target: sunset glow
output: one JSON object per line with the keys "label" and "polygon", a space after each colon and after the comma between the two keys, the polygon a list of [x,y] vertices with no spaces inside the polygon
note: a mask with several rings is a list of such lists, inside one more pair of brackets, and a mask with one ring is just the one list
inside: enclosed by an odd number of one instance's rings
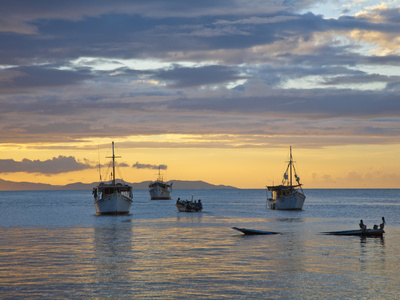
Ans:
{"label": "sunset glow", "polygon": [[264,188],[266,184],[280,183],[291,146],[304,188],[398,188],[400,163],[400,40],[399,1],[289,1],[214,1],[130,1],[102,2],[59,1],[56,8],[51,1],[24,1],[10,2],[1,11],[0,39],[3,46],[0,54],[0,179],[18,182],[24,181],[62,185],[76,182],[91,183],[99,180],[99,164],[105,164],[110,153],[111,141],[115,143],[123,178],[130,183],[156,179],[157,171],[150,166],[165,165],[164,180],[198,180],[244,188]]}

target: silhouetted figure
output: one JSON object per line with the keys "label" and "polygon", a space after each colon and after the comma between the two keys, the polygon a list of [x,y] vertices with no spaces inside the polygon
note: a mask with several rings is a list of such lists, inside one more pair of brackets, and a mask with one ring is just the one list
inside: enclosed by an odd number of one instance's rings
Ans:
{"label": "silhouetted figure", "polygon": [[383,216],[382,219],[382,223],[380,225],[380,229],[383,230],[386,223],[385,224],[385,220]]}
{"label": "silhouetted figure", "polygon": [[367,228],[367,226],[363,223],[363,219],[362,221],[361,219],[359,225],[362,231],[365,232]]}

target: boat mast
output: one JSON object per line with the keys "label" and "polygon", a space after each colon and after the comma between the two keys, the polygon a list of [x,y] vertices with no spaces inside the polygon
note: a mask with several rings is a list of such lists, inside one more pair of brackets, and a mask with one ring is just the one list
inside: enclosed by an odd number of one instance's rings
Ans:
{"label": "boat mast", "polygon": [[113,165],[112,178],[112,184],[114,185],[116,184],[115,173],[115,158],[119,158],[122,156],[115,156],[114,145],[114,140],[112,143],[112,157],[106,157],[108,158],[112,158]]}
{"label": "boat mast", "polygon": [[290,167],[290,184],[291,188],[293,188],[292,181],[292,149],[290,145],[290,163],[289,161]]}
{"label": "boat mast", "polygon": [[112,143],[112,151],[113,167],[113,180],[112,182],[114,186],[115,184],[115,161],[114,146],[114,140]]}
{"label": "boat mast", "polygon": [[160,172],[161,166],[159,166],[158,171],[158,180],[160,181],[164,180],[161,178],[161,173]]}

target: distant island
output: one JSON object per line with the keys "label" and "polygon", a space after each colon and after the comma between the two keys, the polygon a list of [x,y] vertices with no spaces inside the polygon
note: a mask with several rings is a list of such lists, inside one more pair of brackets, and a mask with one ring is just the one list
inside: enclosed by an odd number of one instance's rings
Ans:
{"label": "distant island", "polygon": [[[7,181],[0,178],[0,191],[7,191],[30,190],[91,190],[100,182],[95,182],[87,184],[79,182],[65,185],[55,185],[39,183],[25,182],[19,182]],[[237,189],[236,187],[224,185],[215,185],[202,181],[191,181],[175,180],[171,180],[173,183],[173,188],[176,189]],[[138,183],[126,183],[132,185],[134,190],[144,190],[148,189],[148,186],[151,181],[145,181]]]}

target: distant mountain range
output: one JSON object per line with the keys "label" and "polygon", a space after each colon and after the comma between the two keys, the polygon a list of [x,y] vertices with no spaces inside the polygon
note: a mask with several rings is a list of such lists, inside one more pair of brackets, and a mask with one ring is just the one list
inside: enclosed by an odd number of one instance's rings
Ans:
{"label": "distant mountain range", "polygon": [[[18,182],[8,181],[0,179],[0,191],[6,191],[29,190],[90,190],[98,184],[98,182],[87,184],[78,182],[66,185],[55,185],[38,183],[26,182]],[[173,188],[176,189],[236,189],[236,187],[223,185],[215,185],[202,181],[193,181],[171,180],[173,183]],[[148,186],[151,181],[144,181],[139,183],[127,183],[133,186],[134,190],[148,189]]]}

